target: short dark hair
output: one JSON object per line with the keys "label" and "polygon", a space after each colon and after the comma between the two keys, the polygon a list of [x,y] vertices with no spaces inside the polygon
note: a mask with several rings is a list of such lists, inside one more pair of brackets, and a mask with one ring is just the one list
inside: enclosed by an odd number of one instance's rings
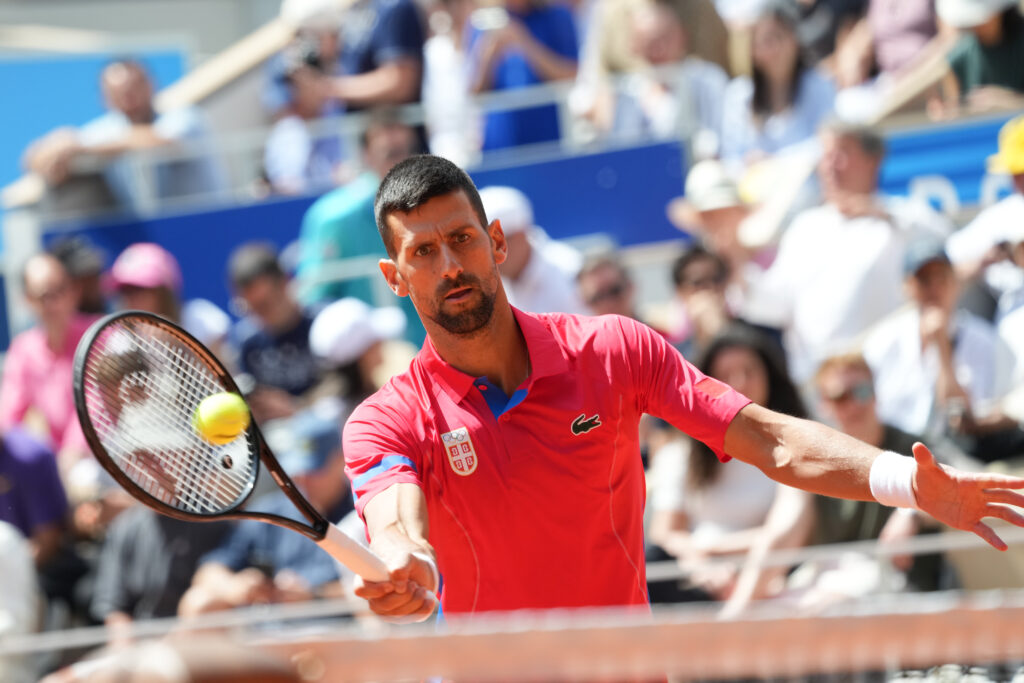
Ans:
{"label": "short dark hair", "polygon": [[284,278],[285,274],[278,261],[276,249],[272,244],[265,242],[249,242],[238,247],[231,253],[228,264],[228,276],[233,288],[240,289],[245,287],[261,276],[272,276],[278,278]]}
{"label": "short dark hair", "polygon": [[676,259],[672,266],[671,274],[675,287],[679,288],[683,282],[685,273],[692,264],[704,260],[712,261],[716,265],[718,278],[723,281],[729,277],[729,267],[722,257],[698,244],[691,247]]}
{"label": "short dark hair", "polygon": [[391,230],[387,223],[388,216],[394,212],[409,213],[434,198],[462,190],[485,228],[489,223],[477,189],[469,175],[449,160],[434,155],[424,154],[410,157],[395,165],[384,178],[377,192],[374,206],[376,223],[386,250],[392,258],[396,255]]}

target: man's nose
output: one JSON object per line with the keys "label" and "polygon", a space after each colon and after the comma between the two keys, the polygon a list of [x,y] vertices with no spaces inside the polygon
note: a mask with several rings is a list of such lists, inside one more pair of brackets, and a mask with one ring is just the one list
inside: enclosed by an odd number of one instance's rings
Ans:
{"label": "man's nose", "polygon": [[443,245],[440,249],[441,264],[442,270],[442,275],[449,278],[454,278],[461,274],[463,270],[461,264],[453,250],[448,245]]}

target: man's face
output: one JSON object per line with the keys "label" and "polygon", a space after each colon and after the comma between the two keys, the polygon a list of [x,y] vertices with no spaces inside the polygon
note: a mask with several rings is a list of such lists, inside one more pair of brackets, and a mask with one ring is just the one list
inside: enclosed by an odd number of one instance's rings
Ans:
{"label": "man's face", "polygon": [[287,283],[283,278],[270,274],[257,277],[239,289],[238,293],[244,300],[248,309],[266,326],[273,329],[279,326],[282,318],[289,309],[289,294],[287,290]]}
{"label": "man's face", "polygon": [[702,258],[695,260],[688,265],[681,275],[677,291],[684,304],[691,298],[696,295],[718,294],[724,297],[726,282],[717,262],[709,258]]}
{"label": "man's face", "polygon": [[430,200],[410,213],[393,212],[386,219],[391,230],[394,258],[381,260],[381,269],[391,288],[400,296],[410,296],[417,311],[429,329],[433,324],[454,335],[472,335],[485,327],[490,320],[501,284],[497,266],[506,259],[507,245],[498,220],[484,227],[465,194],[460,190]]}
{"label": "man's face", "polygon": [[66,270],[56,260],[42,259],[32,263],[25,273],[25,295],[30,306],[41,324],[45,327],[66,324],[75,313],[77,306],[77,292]]}
{"label": "man's face", "polygon": [[407,158],[416,152],[416,139],[414,131],[407,126],[398,124],[378,126],[367,132],[364,160],[367,166],[383,178],[393,166]]}
{"label": "man's face", "polygon": [[937,307],[943,310],[951,312],[955,307],[958,295],[958,287],[952,266],[948,262],[937,260],[925,264],[907,279],[908,297],[922,307]]}
{"label": "man's face", "polygon": [[826,196],[833,192],[852,193],[871,193],[877,189],[879,159],[865,152],[855,138],[826,131],[821,137],[822,149],[822,157],[819,163],[818,171],[823,190]]}
{"label": "man's face", "polygon": [[876,409],[872,378],[862,367],[833,367],[823,372],[817,381],[817,388],[823,413],[834,420],[838,428],[845,433],[862,433],[865,427],[871,425],[877,420]]}
{"label": "man's face", "polygon": [[688,48],[685,32],[671,9],[660,5],[653,5],[638,9],[632,21],[632,42],[634,51],[652,65],[658,65],[678,62],[686,56]]}
{"label": "man's face", "polygon": [[616,314],[629,317],[633,316],[632,284],[622,276],[618,269],[610,265],[603,265],[582,275],[578,285],[580,298],[595,315]]}
{"label": "man's face", "polygon": [[147,75],[139,69],[129,65],[119,63],[112,65],[105,70],[102,80],[104,94],[109,107],[124,114],[132,123],[148,123],[152,113],[152,85]]}

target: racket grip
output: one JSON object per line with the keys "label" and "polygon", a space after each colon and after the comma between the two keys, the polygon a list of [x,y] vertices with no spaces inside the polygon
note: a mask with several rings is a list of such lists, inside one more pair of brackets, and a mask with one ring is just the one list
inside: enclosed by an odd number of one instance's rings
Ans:
{"label": "racket grip", "polygon": [[329,524],[324,538],[316,543],[335,559],[360,576],[365,580],[379,582],[388,580],[390,575],[384,562],[370,550],[348,536],[333,524]]}

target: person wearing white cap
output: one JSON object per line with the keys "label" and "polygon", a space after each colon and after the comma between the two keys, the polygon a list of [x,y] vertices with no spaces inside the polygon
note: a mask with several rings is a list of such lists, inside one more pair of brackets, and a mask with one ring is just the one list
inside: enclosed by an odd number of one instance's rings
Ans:
{"label": "person wearing white cap", "polygon": [[487,215],[492,220],[499,220],[509,245],[508,259],[499,267],[510,302],[514,306],[528,312],[543,313],[549,312],[584,313],[586,309],[577,295],[574,279],[583,263],[582,255],[568,245],[549,239],[542,229],[535,225],[532,204],[525,194],[515,188],[504,186],[493,186],[480,189],[480,197]]}
{"label": "person wearing white cap", "polygon": [[361,300],[347,296],[327,306],[316,315],[310,330],[310,349],[317,358],[331,366],[342,381],[342,398],[350,400],[349,410],[379,387],[378,370],[385,360],[382,342],[400,338],[405,331],[407,320],[403,311],[397,307],[385,307],[373,308]]}
{"label": "person wearing white cap", "polygon": [[1018,107],[1024,104],[1024,29],[1024,21],[1017,0],[936,0],[936,11],[942,23],[963,33],[946,57],[950,70],[942,82],[942,99],[933,101],[930,111],[934,116],[947,117],[956,115],[964,103],[972,110],[985,110],[1008,107]]}

